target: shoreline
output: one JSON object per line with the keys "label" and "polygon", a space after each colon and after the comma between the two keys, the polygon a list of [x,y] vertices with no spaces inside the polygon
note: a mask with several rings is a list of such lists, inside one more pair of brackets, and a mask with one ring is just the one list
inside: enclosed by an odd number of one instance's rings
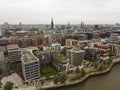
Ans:
{"label": "shoreline", "polygon": [[111,71],[114,65],[120,63],[120,59],[119,61],[116,61],[112,62],[112,63],[109,68],[103,71],[90,73],[91,74],[87,74],[79,80],[68,83],[61,84],[57,85],[51,86],[42,87],[36,90],[51,90],[57,88],[66,87],[76,85],[81,83],[85,81],[89,78],[95,76],[105,74]]}

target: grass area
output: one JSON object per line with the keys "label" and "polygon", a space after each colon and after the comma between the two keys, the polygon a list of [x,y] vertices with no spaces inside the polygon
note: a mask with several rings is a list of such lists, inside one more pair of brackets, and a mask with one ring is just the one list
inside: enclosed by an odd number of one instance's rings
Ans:
{"label": "grass area", "polygon": [[40,73],[43,78],[43,76],[48,77],[54,75],[58,74],[57,73],[57,71],[51,66],[45,66],[40,68]]}

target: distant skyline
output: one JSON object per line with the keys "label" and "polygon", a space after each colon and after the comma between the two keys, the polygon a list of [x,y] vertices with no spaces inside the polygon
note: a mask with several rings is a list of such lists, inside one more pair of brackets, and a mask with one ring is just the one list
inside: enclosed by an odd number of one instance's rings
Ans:
{"label": "distant skyline", "polygon": [[51,20],[51,19],[53,16],[54,24],[67,24],[69,20],[71,24],[80,24],[82,20],[83,21],[87,24],[109,24],[120,23],[120,0],[0,0],[0,24],[3,24],[4,22],[8,22],[11,24],[17,24],[20,22],[22,22],[24,24],[50,24]]}

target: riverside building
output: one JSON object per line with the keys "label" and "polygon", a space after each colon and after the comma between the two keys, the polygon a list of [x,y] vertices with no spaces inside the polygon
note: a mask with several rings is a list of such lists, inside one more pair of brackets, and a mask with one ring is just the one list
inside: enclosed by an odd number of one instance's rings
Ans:
{"label": "riverside building", "polygon": [[86,51],[83,50],[75,49],[71,49],[66,51],[66,55],[70,60],[70,64],[74,66],[80,66],[82,62],[84,59],[84,52]]}
{"label": "riverside building", "polygon": [[22,69],[23,75],[25,82],[27,82],[40,78],[40,72],[39,59],[32,54],[31,52],[26,50],[27,51],[23,51],[22,54]]}

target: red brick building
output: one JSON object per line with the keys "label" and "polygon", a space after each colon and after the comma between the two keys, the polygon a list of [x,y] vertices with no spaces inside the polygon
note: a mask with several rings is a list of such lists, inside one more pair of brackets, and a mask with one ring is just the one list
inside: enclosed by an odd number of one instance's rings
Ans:
{"label": "red brick building", "polygon": [[32,46],[37,46],[38,44],[37,39],[32,39]]}
{"label": "red brick building", "polygon": [[26,48],[27,46],[26,40],[24,38],[22,41],[21,39],[22,48]]}
{"label": "red brick building", "polygon": [[94,48],[95,48],[100,50],[100,55],[102,60],[110,59],[109,58],[110,50],[110,46],[107,44],[94,44]]}

